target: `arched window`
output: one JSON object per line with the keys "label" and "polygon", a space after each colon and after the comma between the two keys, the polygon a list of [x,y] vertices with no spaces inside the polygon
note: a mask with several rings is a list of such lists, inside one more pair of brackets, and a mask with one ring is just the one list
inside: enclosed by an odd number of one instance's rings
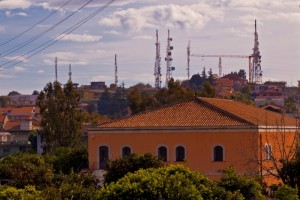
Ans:
{"label": "arched window", "polygon": [[99,169],[105,169],[105,168],[107,164],[107,162],[109,158],[109,150],[108,146],[100,146],[99,149]]}
{"label": "arched window", "polygon": [[214,152],[214,161],[219,161],[217,162],[224,161],[223,154],[223,147],[221,146],[215,146],[213,150]]}
{"label": "arched window", "polygon": [[177,162],[181,162],[185,160],[185,148],[182,146],[177,146],[175,152],[176,150],[176,160]]}
{"label": "arched window", "polygon": [[164,146],[160,146],[158,149],[158,157],[162,159],[162,160],[166,162],[167,160],[167,156],[168,158],[167,154],[168,154],[167,148]]}
{"label": "arched window", "polygon": [[122,150],[122,158],[123,158],[130,155],[131,153],[131,148],[127,146],[125,147],[123,147]]}
{"label": "arched window", "polygon": [[265,160],[271,160],[272,158],[272,145],[267,143],[265,145]]}

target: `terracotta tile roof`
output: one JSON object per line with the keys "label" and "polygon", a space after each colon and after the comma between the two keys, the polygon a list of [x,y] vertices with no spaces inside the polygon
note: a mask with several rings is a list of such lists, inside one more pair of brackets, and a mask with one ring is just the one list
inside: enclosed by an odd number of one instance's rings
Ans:
{"label": "terracotta tile roof", "polygon": [[269,111],[244,104],[243,103],[231,100],[210,98],[198,98],[191,101],[179,103],[154,110],[142,113],[99,125],[98,128],[119,128],[158,127],[212,127],[253,126],[259,125],[262,126],[277,126],[282,125],[282,121],[283,119],[286,126],[295,126],[297,121],[293,118]]}
{"label": "terracotta tile roof", "polygon": [[212,98],[197,98],[202,102],[207,103],[214,106],[215,107],[223,110],[229,113],[239,117],[253,124],[264,126],[277,126],[281,125],[292,126],[296,126],[297,122],[295,118],[289,117],[288,116],[273,112],[265,110],[266,109],[256,108],[257,107],[247,105],[243,103],[231,100],[218,99]]}
{"label": "terracotta tile roof", "polygon": [[33,113],[34,107],[21,107],[19,108],[13,108],[9,114],[10,115],[31,115]]}
{"label": "terracotta tile roof", "polygon": [[227,113],[219,109],[217,109],[212,106],[208,106],[196,100],[184,102],[165,107],[135,115],[122,119],[103,124],[97,127],[103,127],[110,128],[114,127],[118,128],[149,127],[195,127],[230,126],[251,126],[252,124],[236,116]]}
{"label": "terracotta tile roof", "polygon": [[21,122],[19,121],[8,121],[4,124],[6,125],[2,128],[7,131],[11,130],[9,131],[16,130],[20,130],[21,124]]}

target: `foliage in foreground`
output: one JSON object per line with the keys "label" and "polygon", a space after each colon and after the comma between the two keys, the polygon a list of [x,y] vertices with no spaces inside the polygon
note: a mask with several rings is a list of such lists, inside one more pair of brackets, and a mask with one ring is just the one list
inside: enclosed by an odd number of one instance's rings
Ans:
{"label": "foliage in foreground", "polygon": [[287,185],[283,185],[278,187],[277,191],[275,191],[274,197],[279,200],[299,200],[298,194],[296,193],[298,193],[298,189],[293,188]]}
{"label": "foliage in foreground", "polygon": [[115,182],[126,175],[128,172],[132,172],[132,173],[140,169],[155,168],[163,167],[164,166],[164,162],[157,157],[156,157],[149,153],[147,153],[143,155],[139,155],[133,154],[123,157],[125,158],[117,159],[112,161],[108,161],[108,163],[106,169],[107,172],[105,176],[105,183],[108,183]]}
{"label": "foliage in foreground", "polygon": [[190,172],[187,168],[179,166],[171,166],[169,167],[163,167],[155,169],[154,168],[142,169],[133,173],[129,173],[124,177],[115,182],[107,185],[101,189],[96,199],[106,200],[119,199],[156,199],[160,200],[169,199],[208,199],[215,199],[240,200],[245,199],[239,191],[230,192],[219,186],[215,183],[210,181],[206,177],[199,173],[195,172]]}

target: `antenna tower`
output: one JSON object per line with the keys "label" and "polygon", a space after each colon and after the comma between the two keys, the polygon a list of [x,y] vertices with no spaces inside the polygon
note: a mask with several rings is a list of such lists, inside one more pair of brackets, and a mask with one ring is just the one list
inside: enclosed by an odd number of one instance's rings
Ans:
{"label": "antenna tower", "polygon": [[254,44],[253,53],[252,55],[253,59],[251,73],[251,80],[250,82],[258,84],[261,84],[262,82],[262,78],[261,61],[261,57],[259,49],[259,45],[258,38],[257,30],[256,19],[255,21],[255,25],[254,40]]}
{"label": "antenna tower", "polygon": [[58,61],[57,57],[55,57],[55,80],[57,83],[57,65]]}
{"label": "antenna tower", "polygon": [[187,71],[188,81],[190,78],[190,53],[191,49],[190,40],[187,47]]}
{"label": "antenna tower", "polygon": [[72,80],[72,75],[71,68],[71,64],[69,64],[69,82],[73,81]]}
{"label": "antenna tower", "polygon": [[167,87],[168,83],[172,77],[172,71],[175,70],[175,67],[172,67],[172,60],[173,60],[171,51],[173,50],[173,46],[170,45],[172,44],[170,44],[172,40],[172,38],[170,36],[170,32],[168,29],[167,49],[166,47],[166,56],[165,58],[167,71],[166,69],[166,85]]}
{"label": "antenna tower", "polygon": [[155,65],[154,69],[155,83],[155,88],[159,89],[160,87],[161,89],[161,68],[160,63],[161,59],[160,54],[160,44],[158,40],[158,30],[156,30],[156,44],[155,42],[156,50]]}
{"label": "antenna tower", "polygon": [[115,54],[115,85],[117,88],[118,81],[117,68],[117,54]]}
{"label": "antenna tower", "polygon": [[219,66],[218,64],[219,70],[219,77],[222,77],[222,61],[220,56],[219,58]]}

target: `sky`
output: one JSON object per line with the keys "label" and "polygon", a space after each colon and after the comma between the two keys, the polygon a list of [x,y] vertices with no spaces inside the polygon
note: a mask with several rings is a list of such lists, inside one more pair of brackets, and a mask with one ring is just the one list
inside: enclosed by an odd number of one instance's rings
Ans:
{"label": "sky", "polygon": [[[118,73],[118,84],[124,83],[126,88],[140,82],[154,85],[154,73],[156,28],[159,34],[162,76],[162,86],[165,86],[166,68],[165,61],[168,29],[173,40],[171,44],[174,48],[172,55],[173,59],[172,66],[176,67],[172,74],[173,78],[181,81],[187,79],[187,45],[190,40],[192,54],[250,55],[254,46],[254,21],[257,20],[257,28],[263,75],[263,81],[286,81],[288,86],[296,86],[300,72],[300,0],[148,0],[116,0],[107,6],[110,0],[0,0],[0,95],[6,95],[11,91],[17,91],[22,94],[31,94],[35,90],[41,91],[47,83],[55,80],[55,56],[58,60],[58,81],[65,84],[68,80],[69,65],[72,65],[72,81],[82,85],[88,85],[93,81],[104,81],[108,86],[115,82],[115,71],[114,58],[117,53]],[[201,73],[205,66],[206,70],[212,69],[213,73],[218,74],[218,58],[207,58],[191,57],[190,64],[190,75]],[[243,68],[248,75],[248,60],[244,58],[222,58],[223,75]]]}

